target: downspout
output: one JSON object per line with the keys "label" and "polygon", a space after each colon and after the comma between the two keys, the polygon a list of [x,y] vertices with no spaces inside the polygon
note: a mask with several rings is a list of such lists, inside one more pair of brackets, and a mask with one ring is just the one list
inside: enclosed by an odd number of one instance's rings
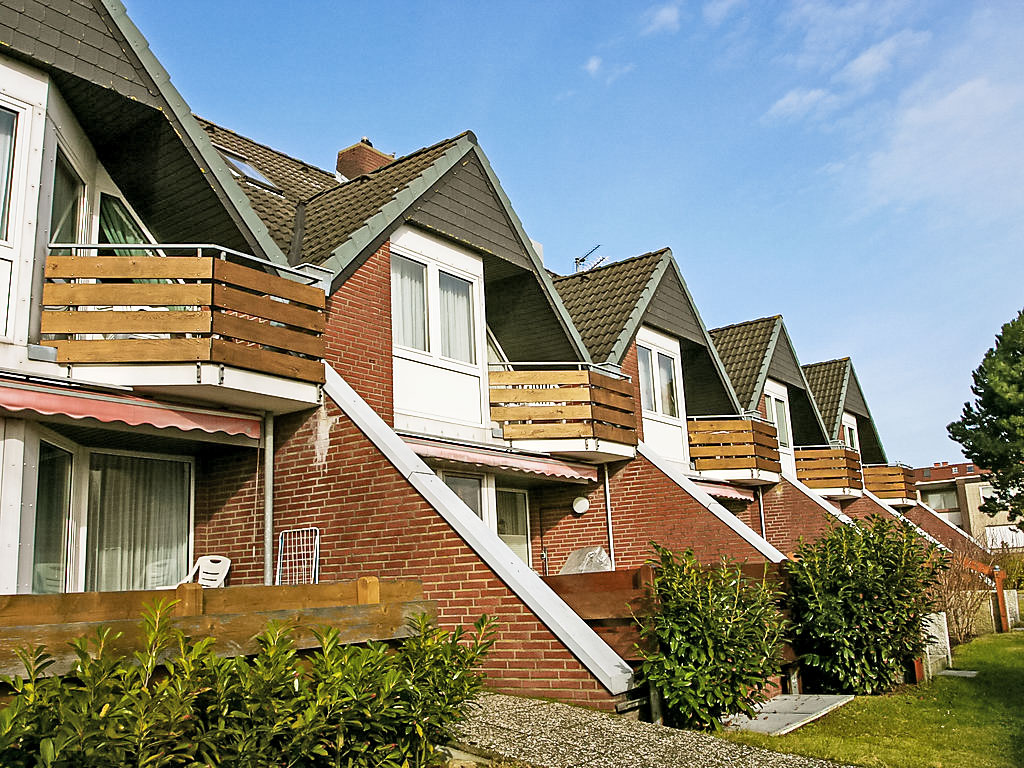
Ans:
{"label": "downspout", "polygon": [[760,525],[760,532],[761,538],[767,540],[766,533],[766,525],[761,486],[755,487],[758,504],[758,506]]}
{"label": "downspout", "polygon": [[274,414],[267,412],[263,418],[264,475],[264,585],[272,585],[274,581],[273,564],[273,550],[274,528],[273,504],[274,468]]}
{"label": "downspout", "polygon": [[616,570],[616,564],[614,542],[612,519],[612,510],[608,468],[608,464],[603,464],[604,476],[604,489],[607,529],[609,549],[609,555],[612,571]]}

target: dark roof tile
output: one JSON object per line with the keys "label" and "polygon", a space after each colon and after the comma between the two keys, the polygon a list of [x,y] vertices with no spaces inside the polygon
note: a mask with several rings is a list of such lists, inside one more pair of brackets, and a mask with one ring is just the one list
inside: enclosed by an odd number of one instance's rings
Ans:
{"label": "dark roof tile", "polygon": [[843,390],[850,361],[848,357],[840,359],[810,364],[802,366],[804,373],[823,419],[831,433],[828,437],[838,440],[838,430],[844,405],[842,401]]}
{"label": "dark roof tile", "polygon": [[631,314],[639,303],[643,292],[650,282],[667,250],[660,250],[567,276],[554,276],[553,282],[594,361],[601,362],[607,361],[617,340],[625,328]]}
{"label": "dark roof tile", "polygon": [[751,407],[755,395],[760,394],[755,392],[760,374],[766,363],[771,340],[778,324],[782,320],[778,315],[710,330],[710,334],[742,407],[745,409]]}

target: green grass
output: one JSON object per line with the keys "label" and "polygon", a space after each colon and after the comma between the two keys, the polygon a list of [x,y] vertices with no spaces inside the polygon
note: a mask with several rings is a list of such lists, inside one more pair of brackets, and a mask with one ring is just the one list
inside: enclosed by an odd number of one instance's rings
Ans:
{"label": "green grass", "polygon": [[742,732],[725,735],[731,740],[778,751],[818,757],[855,765],[900,768],[1024,768],[1024,631],[983,637],[954,650],[954,667],[978,672],[976,679],[939,677],[929,684],[906,687],[890,695],[858,698],[825,717],[786,736],[774,737]]}

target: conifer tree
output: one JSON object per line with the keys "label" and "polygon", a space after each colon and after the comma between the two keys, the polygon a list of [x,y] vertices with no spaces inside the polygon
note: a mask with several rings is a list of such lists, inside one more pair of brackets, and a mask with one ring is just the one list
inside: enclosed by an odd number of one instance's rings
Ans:
{"label": "conifer tree", "polygon": [[961,418],[947,426],[950,437],[963,446],[965,456],[979,467],[991,470],[990,480],[995,495],[981,505],[981,510],[990,515],[1006,510],[1011,521],[1024,517],[1024,309],[1014,319],[1003,325],[994,347],[989,350],[973,374],[972,392],[975,397],[974,403],[965,403]]}

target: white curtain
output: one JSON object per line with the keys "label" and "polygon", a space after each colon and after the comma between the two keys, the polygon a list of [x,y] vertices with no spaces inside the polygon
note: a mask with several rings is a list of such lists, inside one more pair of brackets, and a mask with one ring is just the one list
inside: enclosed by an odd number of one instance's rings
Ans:
{"label": "white curtain", "polygon": [[95,453],[90,458],[86,575],[86,589],[90,591],[149,589],[175,585],[187,572],[187,559],[191,466],[184,462]]}
{"label": "white curtain", "polygon": [[674,361],[672,357],[659,353],[658,358],[661,398],[661,412],[667,416],[678,417],[677,394]]}
{"label": "white curtain", "polygon": [[496,518],[497,532],[499,536],[522,561],[529,563],[529,533],[527,499],[525,494],[513,491],[496,490]]}
{"label": "white curtain", "polygon": [[399,345],[427,351],[426,266],[397,255],[391,259],[393,342]]}
{"label": "white curtain", "polygon": [[652,352],[645,347],[637,345],[642,410],[653,411],[655,408],[655,393],[653,377]]}
{"label": "white curtain", "polygon": [[439,277],[442,356],[470,363],[476,363],[472,298],[472,283],[468,281],[441,271]]}
{"label": "white curtain", "polygon": [[16,121],[16,113],[0,108],[0,239],[7,240],[7,235],[12,179],[14,141]]}

